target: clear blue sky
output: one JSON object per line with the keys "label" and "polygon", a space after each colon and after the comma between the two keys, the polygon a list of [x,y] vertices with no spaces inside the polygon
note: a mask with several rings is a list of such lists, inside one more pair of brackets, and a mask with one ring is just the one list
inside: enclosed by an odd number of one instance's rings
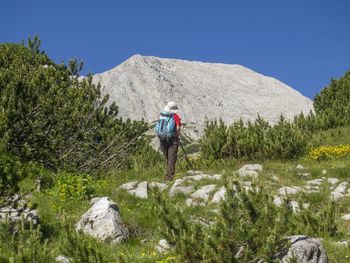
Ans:
{"label": "clear blue sky", "polygon": [[0,42],[18,42],[38,33],[43,43],[43,48],[55,62],[67,61],[74,56],[85,61],[85,72],[99,73],[114,67],[134,54],[153,55],[162,57],[236,64],[240,64],[263,74],[275,77],[291,86],[311,98],[330,82],[331,77],[338,78],[350,69],[350,0],[226,0],[200,0],[111,0],[89,1],[59,0],[55,1],[43,0],[2,0],[0,11]]}

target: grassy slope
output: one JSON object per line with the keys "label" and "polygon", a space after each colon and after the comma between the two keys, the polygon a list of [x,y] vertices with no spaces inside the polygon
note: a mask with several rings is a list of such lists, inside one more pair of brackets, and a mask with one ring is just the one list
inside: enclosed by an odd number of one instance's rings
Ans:
{"label": "grassy slope", "polygon": [[[160,222],[155,212],[152,196],[147,200],[142,200],[129,195],[125,191],[118,189],[121,184],[132,181],[163,181],[163,171],[157,167],[146,171],[130,171],[114,174],[105,179],[101,180],[97,183],[95,196],[108,196],[117,203],[120,208],[121,213],[131,232],[131,237],[128,241],[118,245],[112,245],[105,243],[100,244],[102,250],[111,257],[111,260],[116,259],[117,255],[124,255],[127,262],[154,262],[168,257],[168,255],[158,255],[154,248],[161,236],[158,230]],[[306,158],[291,162],[282,162],[270,161],[262,163],[264,167],[258,183],[263,186],[271,193],[276,193],[276,190],[282,186],[302,185],[305,179],[299,176],[295,168],[297,164],[302,163],[312,175],[307,180],[323,177],[322,170],[327,170],[326,177],[335,177],[346,181],[350,176],[350,158],[319,162]],[[71,200],[59,205],[57,199],[49,196],[45,193],[36,193],[33,201],[38,203],[45,235],[52,240],[51,245],[54,249],[62,230],[60,225],[64,220],[72,224],[76,223],[81,215],[88,209],[89,205],[88,201],[79,201]],[[315,135],[314,143],[318,145],[334,145],[342,143],[350,143],[350,126],[327,131]],[[243,163],[227,161],[216,163],[205,170],[216,173],[221,173],[229,177],[236,177],[235,172]],[[350,252],[348,248],[337,247],[331,240],[326,240],[325,245],[330,258],[330,262],[349,262],[345,256]],[[180,196],[172,199],[173,206],[180,206],[184,207],[184,212],[190,216],[203,213],[209,217],[213,216],[201,208],[188,208],[184,206],[184,196]],[[306,196],[302,194],[296,198],[310,203],[313,208],[321,205],[329,190],[325,189],[323,193]],[[347,198],[338,203],[338,214],[350,213],[350,198]],[[179,164],[177,177],[182,177],[186,169],[183,159]],[[340,221],[340,228],[345,233],[349,232],[350,224]],[[213,182],[204,181],[196,184],[196,188]],[[272,179],[273,174],[278,177],[278,182]],[[343,238],[350,239],[347,235]]]}

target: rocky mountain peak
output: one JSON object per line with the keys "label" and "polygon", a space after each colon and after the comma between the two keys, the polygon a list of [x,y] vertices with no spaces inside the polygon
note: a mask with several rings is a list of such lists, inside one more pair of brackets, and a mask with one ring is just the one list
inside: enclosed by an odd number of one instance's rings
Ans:
{"label": "rocky mountain peak", "polygon": [[179,106],[181,116],[184,122],[193,124],[200,131],[206,119],[222,118],[226,123],[230,123],[237,119],[250,120],[254,119],[259,115],[272,123],[276,122],[282,113],[288,120],[302,112],[306,114],[313,110],[313,102],[289,86],[274,78],[265,76],[240,65],[224,64],[161,58],[152,56],[143,56],[136,54],[118,66],[103,73],[97,74],[93,77],[95,83],[100,82],[104,93],[110,94],[110,99],[116,102],[119,107],[121,118],[142,119],[151,122],[157,119],[160,112],[169,100],[176,101]]}

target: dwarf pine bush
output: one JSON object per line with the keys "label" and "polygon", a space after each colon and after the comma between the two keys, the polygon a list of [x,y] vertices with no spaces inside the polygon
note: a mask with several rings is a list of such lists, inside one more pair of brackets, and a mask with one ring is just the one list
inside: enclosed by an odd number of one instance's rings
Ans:
{"label": "dwarf pine bush", "polygon": [[260,262],[259,260],[266,262],[277,262],[279,253],[290,246],[287,236],[303,234],[315,237],[331,237],[340,236],[336,219],[338,214],[335,204],[327,201],[320,209],[301,209],[299,213],[294,213],[289,199],[285,200],[281,207],[276,207],[273,203],[273,198],[261,187],[256,187],[246,192],[238,182],[232,181],[224,184],[227,190],[225,201],[221,203],[219,212],[211,216],[207,216],[207,220],[211,222],[210,226],[204,225],[186,216],[184,211],[170,206],[159,194],[156,198],[158,215],[162,222],[161,233],[174,248],[178,262]]}
{"label": "dwarf pine bush", "polygon": [[268,262],[272,262],[276,253],[286,247],[288,243],[284,238],[284,234],[288,232],[289,220],[291,213],[291,209],[284,210],[276,208],[272,203],[269,196],[262,191],[254,191],[247,193],[241,189],[240,184],[236,183],[237,194],[233,192],[233,185],[226,185],[227,189],[227,199],[222,203],[219,214],[215,219],[210,227],[205,226],[199,223],[189,220],[185,217],[184,213],[177,209],[170,208],[164,200],[159,196],[157,197],[159,215],[163,222],[162,233],[169,243],[175,246],[176,254],[179,262],[246,262],[258,259],[264,259]]}
{"label": "dwarf pine bush", "polygon": [[0,224],[0,235],[1,239],[7,242],[0,242],[0,262],[38,262],[49,263],[54,262],[54,255],[52,250],[48,246],[48,240],[44,240],[41,230],[40,225],[34,226],[31,222],[28,227],[26,225],[23,219],[21,221],[15,224],[15,226],[5,223]]}
{"label": "dwarf pine bush", "polygon": [[118,116],[118,107],[114,104],[107,105],[108,96],[103,96],[98,85],[93,85],[91,74],[84,78],[79,78],[79,73],[83,65],[75,59],[71,60],[67,66],[63,64],[55,64],[44,52],[40,51],[40,41],[37,37],[28,41],[28,47],[20,44],[0,44],[0,141],[6,138],[6,150],[12,154],[18,156],[21,161],[35,161],[52,170],[64,169],[72,171],[91,172],[98,170],[109,170],[125,168],[131,165],[131,158],[138,149],[144,139],[143,133],[147,130],[147,125],[141,121],[121,120]]}
{"label": "dwarf pine bush", "polygon": [[303,155],[308,150],[308,143],[311,137],[310,133],[302,129],[297,125],[286,120],[282,115],[279,120],[274,126],[270,126],[268,122],[259,117],[253,122],[249,121],[245,124],[241,119],[228,126],[224,124],[222,120],[218,121],[213,121],[207,122],[203,137],[201,140],[201,151],[202,157],[216,159],[235,157],[233,158],[261,159],[295,159]]}
{"label": "dwarf pine bush", "polygon": [[321,90],[321,92],[315,96],[314,101],[314,106],[317,116],[320,116],[321,122],[323,128],[332,128],[344,125],[350,124],[350,70],[345,75],[337,80],[332,79],[330,85]]}

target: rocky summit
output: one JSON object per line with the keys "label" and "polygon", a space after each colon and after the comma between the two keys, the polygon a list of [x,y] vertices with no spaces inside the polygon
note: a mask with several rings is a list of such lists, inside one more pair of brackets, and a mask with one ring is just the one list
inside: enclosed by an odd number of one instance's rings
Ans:
{"label": "rocky summit", "polygon": [[119,108],[120,116],[124,118],[130,118],[134,120],[144,119],[149,122],[156,120],[160,111],[168,101],[176,101],[179,105],[181,117],[185,123],[190,124],[200,132],[202,130],[205,119],[214,119],[222,118],[227,124],[236,119],[250,120],[255,118],[259,115],[272,123],[276,122],[282,113],[288,119],[302,112],[308,114],[313,108],[313,102],[289,86],[274,78],[265,76],[239,65],[233,65],[180,60],[176,59],[166,59],[150,56],[135,55],[118,66],[110,70],[93,76],[94,83],[100,83],[105,94],[110,94],[111,101],[115,101]]}

